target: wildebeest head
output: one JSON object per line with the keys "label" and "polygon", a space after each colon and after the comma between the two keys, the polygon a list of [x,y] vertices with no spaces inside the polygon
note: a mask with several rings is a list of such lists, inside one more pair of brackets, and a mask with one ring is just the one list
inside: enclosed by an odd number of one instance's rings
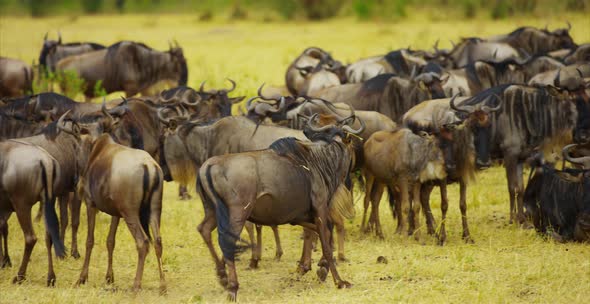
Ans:
{"label": "wildebeest head", "polygon": [[445,98],[445,93],[442,84],[441,78],[439,74],[432,72],[426,72],[428,73],[423,73],[413,78],[413,81],[417,82],[420,89],[424,90],[429,92],[433,99]]}
{"label": "wildebeest head", "polygon": [[341,84],[343,69],[342,65],[339,61],[335,61],[330,54],[319,48],[313,47],[307,49],[298,57],[294,61],[288,68],[285,77],[286,85],[290,93],[294,95],[307,95],[311,92],[316,90]]}
{"label": "wildebeest head", "polygon": [[[567,161],[577,166],[581,166],[584,169],[590,169],[590,155],[587,155],[575,157],[570,154],[572,154],[572,150],[576,150],[580,147],[582,147],[578,144],[571,144],[566,146],[562,150],[564,162],[565,161]],[[578,151],[574,151],[578,153],[580,152]]]}
{"label": "wildebeest head", "polygon": [[549,85],[546,88],[550,94],[561,97],[561,99],[572,100],[575,104],[578,115],[576,125],[574,132],[574,141],[579,143],[590,140],[590,98],[588,95],[586,90],[588,86],[585,82],[581,69],[575,68],[576,73],[561,73],[561,69],[559,70],[554,79],[553,86]]}
{"label": "wildebeest head", "polygon": [[[354,110],[351,105],[350,107],[351,114],[347,117],[334,121],[335,117],[332,115],[321,115],[317,112],[309,118],[306,118],[307,122],[306,126],[303,131],[306,137],[312,141],[316,141],[319,140],[327,142],[332,142],[337,135],[344,143],[352,143],[352,136],[357,136],[365,130],[365,123],[355,116]],[[354,130],[351,126],[357,118],[361,124],[358,130]]]}
{"label": "wildebeest head", "polygon": [[567,24],[567,28],[556,29],[552,32],[545,30],[552,38],[547,42],[556,49],[569,49],[576,48],[577,46],[570,35],[569,30],[571,30],[571,25],[568,20]]}
{"label": "wildebeest head", "polygon": [[168,73],[175,75],[178,82],[178,86],[186,86],[188,78],[188,70],[186,60],[183,54],[182,48],[175,41],[175,46],[170,46],[168,53],[170,57],[170,61],[167,67]]}
{"label": "wildebeest head", "polygon": [[[468,106],[464,105],[460,106],[455,105],[455,98],[459,95],[457,94],[451,99],[450,104],[451,108],[457,112],[458,116],[464,119],[465,126],[472,129],[474,136],[474,142],[476,153],[476,166],[479,168],[488,168],[491,164],[491,149],[490,145],[492,138],[490,114],[500,110],[502,105],[500,98],[495,95],[490,95],[485,102],[480,103],[481,106]],[[498,101],[498,105],[492,108],[491,108],[485,104],[494,98]]]}
{"label": "wildebeest head", "polygon": [[207,105],[207,107],[217,107],[216,111],[219,113],[220,117],[231,116],[231,111],[232,105],[241,102],[246,96],[232,97],[227,96],[236,89],[236,82],[228,78],[227,80],[231,83],[231,87],[227,89],[219,89],[205,90],[205,85],[206,81],[202,82],[197,93],[200,97],[202,104]]}
{"label": "wildebeest head", "polygon": [[58,40],[48,40],[48,33],[45,34],[42,48],[39,59],[39,64],[42,66],[46,66],[47,62],[46,63],[47,57],[48,55],[56,51],[57,46],[62,44],[62,40],[61,33],[58,32]]}

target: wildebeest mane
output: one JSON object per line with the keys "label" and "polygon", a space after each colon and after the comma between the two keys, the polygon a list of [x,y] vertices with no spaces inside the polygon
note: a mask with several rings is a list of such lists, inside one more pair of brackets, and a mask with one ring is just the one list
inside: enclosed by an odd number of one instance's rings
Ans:
{"label": "wildebeest mane", "polygon": [[398,75],[387,72],[386,74],[381,74],[374,77],[368,80],[363,83],[361,88],[359,91],[361,95],[367,95],[382,92],[387,85],[390,78]]}
{"label": "wildebeest mane", "polygon": [[410,73],[410,69],[402,51],[400,50],[395,50],[397,51],[392,51],[388,53],[384,56],[384,59],[392,66],[394,71],[398,74],[409,75]]}

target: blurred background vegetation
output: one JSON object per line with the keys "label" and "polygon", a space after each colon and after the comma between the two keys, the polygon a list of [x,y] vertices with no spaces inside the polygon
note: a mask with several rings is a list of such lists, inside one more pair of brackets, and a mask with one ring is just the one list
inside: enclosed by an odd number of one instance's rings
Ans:
{"label": "blurred background vegetation", "polygon": [[590,11],[590,0],[476,0],[199,0],[55,0],[0,0],[0,15],[29,15],[37,17],[57,15],[148,13],[187,13],[196,14],[201,21],[217,20],[221,21],[234,20],[250,20],[267,22],[297,20],[320,20],[335,17],[354,17],[362,21],[394,21],[407,17],[413,12],[425,13],[433,19],[458,18],[487,18],[500,19],[508,17],[524,15],[541,17],[557,15],[567,11]]}

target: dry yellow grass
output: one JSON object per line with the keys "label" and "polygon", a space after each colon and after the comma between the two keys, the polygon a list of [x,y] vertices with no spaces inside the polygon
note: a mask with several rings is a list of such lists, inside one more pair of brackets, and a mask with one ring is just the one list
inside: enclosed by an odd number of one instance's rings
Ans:
{"label": "dry yellow grass", "polygon": [[[545,240],[531,231],[508,225],[508,198],[503,168],[493,168],[478,175],[478,183],[468,190],[468,214],[475,245],[461,242],[461,229],[457,186],[450,187],[450,206],[448,218],[449,243],[442,248],[427,236],[421,244],[410,238],[393,235],[394,225],[386,203],[382,207],[385,241],[359,232],[360,217],[348,223],[347,255],[350,261],[338,264],[341,275],[355,285],[351,290],[337,290],[330,280],[319,284],[314,271],[300,278],[294,271],[301,252],[300,227],[281,226],[285,254],[280,262],[274,261],[274,244],[270,230],[265,229],[263,259],[259,270],[247,270],[249,252],[243,255],[237,265],[240,284],[239,302],[286,303],[333,303],[438,302],[471,303],[475,302],[582,303],[590,299],[590,246],[580,244],[559,244]],[[285,67],[305,47],[315,45],[331,51],[334,56],[346,62],[401,47],[429,48],[438,37],[443,47],[451,45],[447,39],[476,35],[483,36],[507,32],[521,25],[562,27],[568,18],[573,26],[572,34],[577,42],[590,42],[590,18],[576,14],[545,20],[524,18],[501,21],[480,20],[466,21],[454,20],[430,22],[414,19],[394,24],[355,23],[351,20],[338,20],[325,23],[271,24],[236,23],[232,24],[199,23],[194,16],[133,16],[59,17],[39,19],[0,17],[0,55],[21,58],[29,62],[37,57],[45,31],[61,31],[65,41],[89,40],[108,44],[124,39],[140,40],[158,49],[166,48],[168,39],[176,38],[183,47],[189,64],[189,85],[196,86],[205,78],[210,86],[222,86],[226,76],[238,82],[237,93],[251,96],[262,82],[282,85]],[[105,245],[109,219],[104,213],[99,216],[88,284],[78,289],[72,288],[81,270],[82,260],[67,259],[56,263],[57,287],[45,288],[46,264],[42,222],[35,225],[38,240],[28,271],[28,280],[22,285],[10,284],[21,259],[24,243],[21,231],[15,216],[10,219],[9,246],[14,267],[0,270],[0,303],[117,303],[121,302],[160,303],[224,302],[227,296],[216,280],[211,258],[195,228],[202,218],[202,205],[196,198],[188,202],[176,200],[176,184],[166,184],[165,190],[162,231],[164,246],[164,262],[169,290],[167,296],[159,296],[157,269],[152,247],[146,265],[142,292],[136,295],[129,291],[135,271],[137,256],[134,244],[126,227],[119,227],[114,261],[115,285],[107,286],[104,282],[107,258]],[[80,236],[80,248],[83,255],[86,236],[85,212],[83,214]],[[440,199],[434,193],[432,203],[436,218],[440,219]],[[386,265],[375,263],[378,256],[385,256],[390,262]],[[361,215],[361,204],[357,203],[357,214]],[[65,245],[70,244],[69,231]]]}

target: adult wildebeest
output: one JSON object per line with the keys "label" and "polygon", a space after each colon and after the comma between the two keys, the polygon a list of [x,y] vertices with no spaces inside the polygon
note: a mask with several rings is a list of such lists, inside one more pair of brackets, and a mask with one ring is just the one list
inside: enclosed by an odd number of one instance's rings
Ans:
{"label": "adult wildebeest", "polygon": [[[370,219],[375,225],[375,231],[379,237],[383,237],[379,216],[379,205],[385,184],[392,190],[397,188],[399,195],[399,203],[395,203],[395,212],[398,218],[397,234],[407,230],[409,234],[413,234],[418,227],[420,209],[421,205],[419,201],[421,184],[431,180],[441,180],[446,177],[445,164],[442,153],[438,145],[438,139],[422,131],[418,136],[408,129],[403,128],[392,132],[386,132],[382,131],[374,133],[364,144],[364,158],[363,173],[366,179],[365,189],[364,210],[361,227],[364,231],[366,212],[371,204],[371,212]],[[412,212],[412,220],[410,216],[410,208]],[[415,233],[416,239],[419,233]]]}
{"label": "adult wildebeest", "polygon": [[478,38],[464,38],[459,44],[455,45],[451,51],[437,50],[435,43],[435,54],[429,55],[426,56],[427,60],[435,62],[447,69],[461,68],[468,64],[479,60],[486,61],[491,61],[498,62],[510,59],[516,60],[521,59],[525,54],[516,49],[507,43],[503,42],[498,42],[488,41]]}
{"label": "adult wildebeest", "polygon": [[375,111],[385,115],[397,123],[401,122],[402,115],[413,106],[425,100],[441,98],[445,97],[440,79],[436,73],[424,73],[410,79],[406,79],[390,74],[381,74],[363,83],[351,84],[347,84],[328,88],[308,94],[309,96],[319,98],[330,101],[334,103],[345,103],[353,106],[355,110]]}
{"label": "adult wildebeest", "polygon": [[[95,87],[99,81],[106,92],[125,91],[126,96],[130,97],[138,93],[145,95],[148,88],[158,82],[164,80],[174,81],[180,86],[186,85],[188,77],[188,71],[186,61],[181,48],[177,45],[164,52],[154,50],[144,44],[130,41],[123,41],[114,44],[104,49],[65,58],[58,62],[56,68],[58,72],[73,71],[85,82],[84,93],[87,99],[95,96]],[[68,84],[62,82],[62,86]]]}
{"label": "adult wildebeest", "polygon": [[529,58],[528,60],[515,60],[511,59],[500,62],[478,61],[468,64],[462,68],[448,71],[441,76],[444,91],[447,96],[453,96],[458,93],[464,96],[472,96],[486,89],[503,84],[526,84],[537,74],[563,67],[563,64],[556,60],[545,56]]}
{"label": "adult wildebeest", "polygon": [[47,286],[54,286],[56,278],[53,267],[51,248],[53,243],[56,256],[62,259],[65,255],[65,249],[59,234],[59,225],[55,209],[55,200],[54,185],[60,175],[60,170],[56,160],[44,150],[29,143],[16,140],[0,141],[0,240],[3,244],[4,250],[0,262],[3,267],[11,265],[7,247],[7,240],[8,232],[7,221],[12,212],[16,212],[25,240],[25,247],[20,268],[12,283],[20,283],[25,280],[27,267],[32,251],[37,240],[33,228],[31,216],[31,208],[38,200],[44,205],[44,215],[46,227],[46,244],[48,256],[48,265]]}
{"label": "adult wildebeest", "polygon": [[21,60],[4,57],[0,57],[0,97],[17,97],[32,93],[33,72],[31,67]]}
{"label": "adult wildebeest", "polygon": [[285,81],[287,88],[292,95],[304,95],[316,90],[332,86],[339,85],[345,81],[342,71],[343,67],[341,63],[333,59],[329,53],[317,47],[310,47],[305,50],[291,63],[287,69],[285,77]]}
{"label": "adult wildebeest", "polygon": [[528,83],[529,85],[538,86],[554,85],[556,80],[559,82],[561,87],[569,86],[573,88],[577,88],[579,86],[584,83],[584,78],[590,77],[590,63],[576,63],[561,68],[548,71],[535,75]]}
{"label": "adult wildebeest", "polygon": [[89,42],[82,42],[62,43],[62,38],[60,33],[58,33],[58,40],[48,40],[48,33],[46,33],[44,37],[43,44],[39,57],[39,66],[42,72],[54,72],[57,64],[60,60],[67,57],[81,54],[106,48],[105,46],[100,44]]}
{"label": "adult wildebeest", "polygon": [[[524,195],[524,205],[526,209],[525,215],[531,220],[538,232],[545,233],[552,232],[552,236],[560,242],[572,240],[579,241],[590,241],[590,172],[587,166],[584,170],[567,168],[562,171],[557,170],[549,165],[538,165],[534,168],[535,174],[529,182]],[[567,146],[563,152],[565,159],[575,164],[589,165],[589,157],[576,159],[568,155],[568,148],[572,146]]]}
{"label": "adult wildebeest", "polygon": [[552,32],[546,29],[540,29],[532,27],[521,27],[508,34],[495,36],[488,39],[488,41],[493,42],[507,43],[509,45],[518,50],[522,50],[531,55],[543,55],[555,50],[566,49],[574,49],[577,47],[569,33],[571,26],[568,21],[568,28],[557,29]]}
{"label": "adult wildebeest", "polygon": [[154,236],[154,244],[160,276],[160,291],[165,293],[166,287],[162,264],[162,246],[160,232],[160,220],[162,204],[163,173],[156,161],[145,151],[130,148],[116,143],[109,134],[103,134],[96,138],[87,135],[83,140],[82,147],[83,155],[90,155],[87,159],[80,160],[82,170],[80,177],[78,192],[86,200],[88,219],[88,234],[84,264],[77,285],[84,284],[88,278],[88,271],[91,253],[94,243],[95,216],[98,209],[112,216],[107,245],[109,259],[106,280],[108,284],[114,282],[112,263],[116,232],[120,218],[124,219],[135,241],[138,254],[138,261],[136,274],[133,286],[134,290],[140,290],[145,260],[147,255],[151,229]]}
{"label": "adult wildebeest", "polygon": [[[199,171],[198,186],[205,210],[205,218],[199,226],[199,230],[213,257],[221,284],[228,290],[230,300],[236,300],[239,286],[234,261],[237,241],[245,221],[250,220],[256,223],[269,225],[296,224],[315,230],[320,236],[323,254],[336,284],[339,288],[350,287],[350,283],[341,279],[334,264],[330,239],[330,213],[334,212],[342,202],[342,198],[337,192],[345,189],[342,185],[348,176],[353,165],[352,156],[345,131],[356,135],[361,130],[354,130],[346,125],[341,128],[333,126],[317,128],[311,124],[317,114],[310,121],[310,126],[304,131],[309,140],[322,142],[307,143],[291,138],[280,139],[271,145],[269,149],[214,157],[206,161]],[[220,247],[223,253],[223,261],[219,259],[211,241],[211,233],[217,224]],[[229,271],[229,278],[226,273],[226,264]]]}
{"label": "adult wildebeest", "polygon": [[564,63],[570,65],[576,63],[590,62],[590,43],[586,43],[586,44],[581,45],[574,51],[570,52],[564,59]]}
{"label": "adult wildebeest", "polygon": [[395,74],[402,77],[410,77],[415,70],[419,73],[436,71],[427,69],[428,62],[423,57],[423,52],[419,51],[413,51],[408,48],[389,52],[385,55],[372,57],[363,59],[351,64],[346,67],[346,72],[348,83],[358,83],[366,81],[380,74]]}
{"label": "adult wildebeest", "polygon": [[446,240],[445,222],[448,203],[446,184],[456,182],[460,184],[460,192],[459,202],[462,218],[463,232],[462,236],[465,241],[472,242],[467,221],[467,213],[466,192],[468,184],[475,179],[475,152],[472,128],[485,127],[490,123],[489,116],[491,112],[498,111],[500,108],[492,109],[484,106],[476,109],[464,120],[459,119],[449,105],[458,98],[456,94],[452,99],[443,99],[426,101],[410,109],[404,116],[403,120],[404,126],[409,128],[415,133],[422,131],[436,135],[439,141],[439,146],[442,151],[445,161],[446,179],[422,183],[420,201],[425,209],[426,221],[429,234],[434,233],[434,220],[430,211],[429,198],[434,185],[438,185],[440,189],[442,218],[439,236],[439,243],[443,244]]}
{"label": "adult wildebeest", "polygon": [[506,170],[508,188],[510,199],[510,220],[525,221],[523,213],[523,197],[524,189],[522,177],[523,161],[537,149],[544,152],[550,152],[557,146],[562,146],[569,143],[574,139],[587,138],[588,132],[587,126],[590,114],[583,100],[576,99],[572,101],[567,91],[560,92],[556,87],[543,88],[520,85],[502,85],[482,92],[456,105],[451,103],[452,108],[461,116],[472,112],[473,107],[485,105],[494,108],[501,105],[501,110],[493,113],[490,117],[491,122],[487,127],[473,128],[478,166],[485,166],[491,163],[490,158],[503,159]]}

